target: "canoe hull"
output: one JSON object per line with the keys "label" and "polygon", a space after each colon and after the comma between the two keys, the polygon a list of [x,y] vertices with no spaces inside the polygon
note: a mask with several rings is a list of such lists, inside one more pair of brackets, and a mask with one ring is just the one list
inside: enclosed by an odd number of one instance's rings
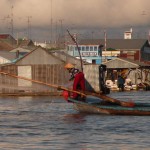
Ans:
{"label": "canoe hull", "polygon": [[78,100],[71,100],[73,99],[69,100],[72,101],[74,106],[74,109],[78,110],[79,112],[88,113],[100,114],[113,115],[124,115],[141,116],[150,116],[150,106],[144,105],[136,104],[136,106],[131,108],[127,107],[118,106],[114,105],[106,105],[96,104],[92,104],[84,102],[76,101]]}

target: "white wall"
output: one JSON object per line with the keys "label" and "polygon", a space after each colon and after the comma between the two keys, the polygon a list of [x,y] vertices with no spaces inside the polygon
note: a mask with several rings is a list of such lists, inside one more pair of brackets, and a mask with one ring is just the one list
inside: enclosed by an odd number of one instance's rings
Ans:
{"label": "white wall", "polygon": [[0,56],[0,64],[10,63],[11,61]]}

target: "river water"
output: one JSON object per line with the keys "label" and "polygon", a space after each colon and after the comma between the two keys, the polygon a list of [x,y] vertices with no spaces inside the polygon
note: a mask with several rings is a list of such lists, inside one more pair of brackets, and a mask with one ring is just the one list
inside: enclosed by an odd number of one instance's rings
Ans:
{"label": "river water", "polygon": [[[150,116],[114,116],[90,114],[82,114],[73,109],[73,105],[70,103],[66,103],[63,98],[57,97],[41,96],[43,97],[0,97],[0,150],[100,150],[150,150]],[[114,92],[109,95],[113,97],[122,100],[129,100],[142,102],[146,102],[150,103],[150,92],[146,91],[133,92]]]}

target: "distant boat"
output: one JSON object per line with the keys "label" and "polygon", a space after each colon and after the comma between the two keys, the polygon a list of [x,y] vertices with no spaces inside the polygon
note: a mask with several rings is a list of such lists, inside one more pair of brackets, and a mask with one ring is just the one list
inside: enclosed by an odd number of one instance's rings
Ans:
{"label": "distant boat", "polygon": [[103,101],[95,102],[83,102],[69,98],[68,100],[73,103],[74,107],[74,109],[75,109],[80,112],[87,113],[103,114],[108,115],[124,115],[141,116],[150,116],[150,104],[146,103],[135,103],[135,106],[133,107],[125,107],[118,105],[114,103],[103,103]]}

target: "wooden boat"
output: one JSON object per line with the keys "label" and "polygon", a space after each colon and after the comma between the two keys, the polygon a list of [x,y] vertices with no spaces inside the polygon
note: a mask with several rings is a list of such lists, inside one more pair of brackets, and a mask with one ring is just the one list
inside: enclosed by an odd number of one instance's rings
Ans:
{"label": "wooden boat", "polygon": [[94,103],[89,102],[85,102],[79,101],[69,98],[68,100],[73,103],[75,109],[79,111],[79,112],[88,113],[102,114],[113,115],[124,115],[141,116],[149,116],[150,114],[150,104],[142,103],[135,103],[135,106],[133,107],[125,107],[115,104],[111,103],[107,103],[100,101],[102,102],[92,102]]}

